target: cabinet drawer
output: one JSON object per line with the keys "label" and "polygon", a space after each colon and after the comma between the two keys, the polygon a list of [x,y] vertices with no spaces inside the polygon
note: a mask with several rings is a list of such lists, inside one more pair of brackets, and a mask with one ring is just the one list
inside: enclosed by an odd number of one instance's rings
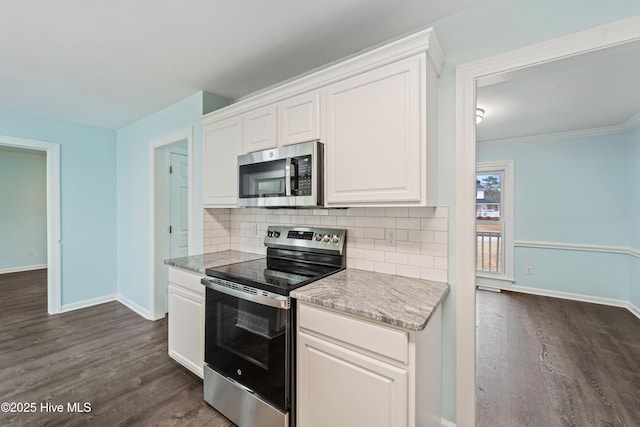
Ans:
{"label": "cabinet drawer", "polygon": [[306,329],[357,347],[391,358],[404,364],[408,364],[408,333],[378,325],[334,312],[300,303],[299,308],[299,328]]}
{"label": "cabinet drawer", "polygon": [[177,268],[170,267],[168,270],[168,278],[169,282],[176,285],[201,295],[205,295],[205,287],[201,283],[202,276],[195,273],[191,273]]}

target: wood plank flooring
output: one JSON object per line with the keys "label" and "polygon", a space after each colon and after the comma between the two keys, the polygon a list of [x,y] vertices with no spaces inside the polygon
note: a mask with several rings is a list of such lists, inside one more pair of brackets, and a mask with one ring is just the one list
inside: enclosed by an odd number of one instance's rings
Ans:
{"label": "wood plank flooring", "polygon": [[477,295],[477,427],[524,426],[546,427],[561,426],[640,426],[640,321],[626,309],[531,295],[507,292],[497,293],[478,290]]}
{"label": "wood plank flooring", "polygon": [[[0,425],[31,426],[201,426],[226,427],[234,425],[203,402],[202,380],[167,357],[167,319],[149,322],[116,301],[54,316],[47,315],[46,284],[46,270],[35,271],[0,275],[0,403],[35,404],[35,412],[25,413],[0,412]],[[69,412],[67,404],[77,402],[82,409],[85,402],[90,404],[90,413]],[[40,406],[47,403],[64,406],[63,412],[47,412]]]}

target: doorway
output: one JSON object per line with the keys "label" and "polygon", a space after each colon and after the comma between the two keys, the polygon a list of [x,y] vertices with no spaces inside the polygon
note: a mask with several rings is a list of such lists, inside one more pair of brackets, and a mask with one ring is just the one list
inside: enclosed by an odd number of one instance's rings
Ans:
{"label": "doorway", "polygon": [[457,125],[456,148],[456,174],[458,178],[456,182],[456,278],[457,282],[456,301],[456,350],[457,354],[456,371],[456,400],[457,424],[461,426],[475,425],[476,379],[475,365],[476,345],[475,331],[476,311],[475,281],[476,271],[476,246],[468,244],[476,239],[475,232],[474,197],[476,192],[475,183],[476,140],[475,117],[477,81],[482,78],[565,58],[634,41],[640,40],[640,17],[636,17],[581,32],[463,65],[457,68],[456,101],[456,121]]}
{"label": "doorway", "polygon": [[55,314],[61,312],[61,266],[60,233],[60,150],[59,144],[55,143],[4,136],[0,136],[0,146],[44,152],[46,156],[46,218],[47,282],[47,309],[49,314]]}
{"label": "doorway", "polygon": [[150,166],[150,243],[150,309],[149,316],[152,321],[163,318],[167,312],[167,268],[163,261],[168,258],[186,256],[193,254],[193,148],[193,128],[188,128],[150,142],[149,162]]}

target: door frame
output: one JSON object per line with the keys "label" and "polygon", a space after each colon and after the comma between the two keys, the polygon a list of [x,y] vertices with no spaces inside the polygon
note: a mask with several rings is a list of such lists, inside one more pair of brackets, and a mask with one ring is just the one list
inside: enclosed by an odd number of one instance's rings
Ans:
{"label": "door frame", "polygon": [[192,126],[150,141],[149,146],[149,210],[150,214],[149,235],[150,260],[149,267],[149,283],[150,307],[149,316],[151,320],[157,320],[165,317],[165,304],[166,268],[164,264],[166,244],[165,218],[166,214],[166,200],[168,196],[167,180],[162,175],[168,166],[166,152],[172,147],[187,144],[188,168],[188,225],[189,229],[188,240],[189,255],[194,254],[193,187],[194,177],[193,158],[194,146],[193,148],[194,131]]}
{"label": "door frame", "polygon": [[475,124],[476,94],[476,81],[481,78],[533,66],[635,41],[640,41],[640,15],[623,20],[603,25],[501,54],[460,65],[456,69],[456,171],[455,258],[456,352],[456,422],[458,427],[475,426],[476,384],[475,356],[476,352],[475,322],[476,310],[475,283],[475,205],[476,141]]}
{"label": "door frame", "polygon": [[56,143],[37,140],[26,139],[0,135],[0,145],[5,146],[44,151],[46,155],[46,190],[47,206],[46,210],[47,222],[47,305],[49,314],[56,314],[61,312],[61,235],[60,196],[60,145]]}

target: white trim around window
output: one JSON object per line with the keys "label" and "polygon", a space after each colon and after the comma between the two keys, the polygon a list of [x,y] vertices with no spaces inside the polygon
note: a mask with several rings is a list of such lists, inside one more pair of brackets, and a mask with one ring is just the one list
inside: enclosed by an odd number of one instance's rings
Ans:
{"label": "white trim around window", "polygon": [[476,273],[477,278],[475,282],[479,285],[487,285],[498,281],[502,283],[507,282],[512,283],[514,279],[514,222],[515,210],[514,206],[515,188],[514,170],[515,166],[513,160],[500,160],[502,161],[478,162],[476,165],[476,175],[486,173],[498,172],[503,174],[503,181],[501,184],[502,201],[501,214],[503,227],[502,232],[503,269],[501,273],[481,272]]}

